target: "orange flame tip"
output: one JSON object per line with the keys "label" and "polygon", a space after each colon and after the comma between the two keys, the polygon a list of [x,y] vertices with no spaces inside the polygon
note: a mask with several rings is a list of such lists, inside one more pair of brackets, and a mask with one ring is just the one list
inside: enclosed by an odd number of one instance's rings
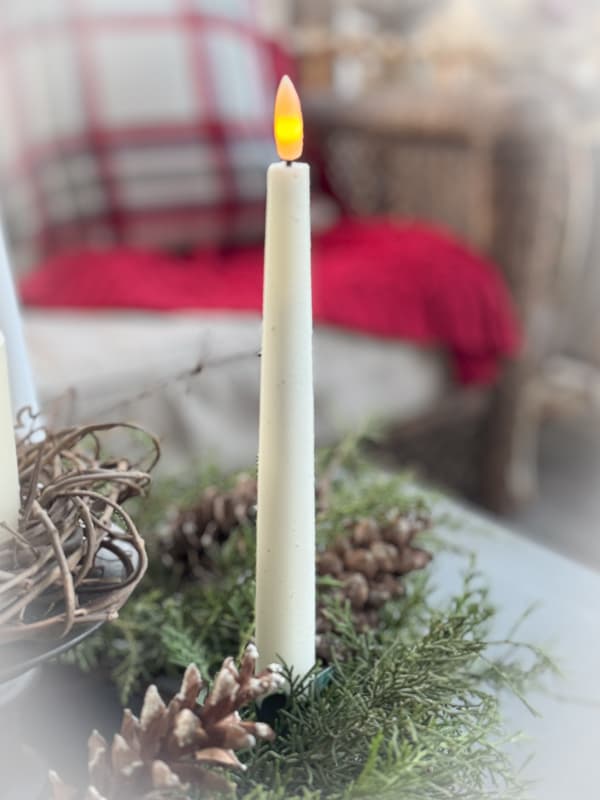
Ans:
{"label": "orange flame tip", "polygon": [[300,101],[296,90],[290,78],[284,74],[279,84],[275,99],[274,116],[274,135],[277,151],[281,159],[285,161],[297,160],[301,155],[303,147],[303,119]]}

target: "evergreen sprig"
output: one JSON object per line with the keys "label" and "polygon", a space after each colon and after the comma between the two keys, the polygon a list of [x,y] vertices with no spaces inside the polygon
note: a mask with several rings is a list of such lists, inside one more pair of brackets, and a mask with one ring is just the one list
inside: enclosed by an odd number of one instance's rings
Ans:
{"label": "evergreen sprig", "polygon": [[284,786],[289,796],[303,797],[304,788],[318,788],[324,798],[384,797],[417,800],[457,797],[470,799],[523,797],[521,784],[514,778],[508,760],[501,750],[502,736],[496,687],[502,683],[502,668],[499,664],[491,687],[476,668],[487,648],[486,631],[493,614],[482,589],[477,587],[479,576],[471,572],[465,576],[462,596],[454,598],[447,611],[430,609],[427,629],[420,635],[404,637],[374,632],[359,634],[353,628],[349,612],[339,609],[337,632],[352,657],[335,665],[333,683],[308,701],[299,691],[292,695],[288,707],[279,713],[276,743],[253,756],[241,784],[243,796],[273,798],[280,796],[271,787]]}
{"label": "evergreen sprig", "polygon": [[[395,800],[507,800],[526,796],[501,746],[509,739],[502,729],[498,696],[506,688],[524,698],[529,686],[552,666],[546,656],[535,648],[507,641],[491,642],[489,633],[494,614],[483,578],[467,560],[462,590],[441,608],[433,605],[431,580],[426,572],[407,575],[407,595],[386,604],[380,628],[360,633],[354,628],[350,607],[330,598],[327,608],[345,660],[334,663],[331,681],[318,692],[307,676],[289,676],[293,689],[276,722],[278,736],[273,744],[257,746],[248,756],[245,772],[236,778],[238,795],[249,800],[344,800],[373,797]],[[249,525],[240,527],[213,554],[215,580],[178,584],[153,555],[152,532],[161,526],[166,508],[190,497],[189,484],[170,484],[168,494],[158,491],[154,504],[139,510],[138,520],[149,537],[151,567],[145,582],[117,619],[69,656],[84,669],[109,668],[125,703],[132,693],[163,677],[179,678],[188,662],[194,661],[205,675],[214,674],[225,656],[239,654],[253,632],[255,530]],[[393,510],[422,511],[426,502],[403,477],[373,476],[352,450],[345,458],[322,457],[323,468],[330,471],[329,503],[318,519],[318,537],[323,544],[339,533],[348,518],[359,516],[382,520]],[[443,545],[438,544],[438,558],[443,558]]]}

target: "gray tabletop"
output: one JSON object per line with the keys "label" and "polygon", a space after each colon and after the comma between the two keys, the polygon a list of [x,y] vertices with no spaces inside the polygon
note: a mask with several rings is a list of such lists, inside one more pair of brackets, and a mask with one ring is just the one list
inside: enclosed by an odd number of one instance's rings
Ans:
{"label": "gray tabletop", "polygon": [[[541,716],[535,718],[516,697],[502,697],[507,729],[511,732],[522,731],[528,739],[511,746],[511,754],[518,767],[532,757],[524,769],[525,776],[534,782],[530,795],[535,800],[598,800],[600,796],[600,628],[597,617],[600,606],[600,574],[547,550],[463,507],[446,501],[436,503],[436,515],[447,518],[439,527],[445,540],[477,554],[477,564],[491,590],[491,597],[498,609],[493,635],[503,639],[524,610],[537,602],[538,608],[524,621],[517,638],[546,648],[562,668],[563,676],[549,679],[544,691],[528,696]],[[51,764],[70,782],[84,779],[86,738],[94,726],[108,736],[117,728],[121,711],[115,692],[106,676],[85,676],[70,668],[49,666],[37,676],[37,686],[27,693],[31,706],[29,723],[23,706],[16,709],[17,717],[23,720],[28,742],[48,762],[34,765],[13,764],[14,782],[7,785],[6,763],[0,765],[3,783],[0,789],[1,800],[37,800],[40,783]],[[463,555],[443,551],[431,564],[438,601],[461,587],[467,560]],[[1,714],[0,734],[13,738],[16,729],[7,722],[6,707]],[[35,790],[24,790],[24,777],[35,783]],[[57,736],[57,724],[70,733],[68,737]]]}
{"label": "gray tabletop", "polygon": [[[448,516],[448,522],[440,525],[445,539],[475,552],[478,566],[489,582],[492,602],[499,608],[493,635],[503,638],[523,612],[533,604],[538,604],[530,616],[525,619],[515,638],[544,647],[562,670],[562,676],[552,676],[545,683],[544,690],[530,695],[528,699],[541,716],[535,716],[515,697],[502,698],[507,728],[525,733],[526,740],[511,746],[511,755],[519,766],[531,756],[523,775],[535,782],[530,794],[537,800],[599,800],[600,790],[600,574],[536,544],[463,507],[445,501],[437,504],[437,513]],[[432,563],[439,596],[460,587],[460,575],[465,565],[465,557],[445,553]]]}

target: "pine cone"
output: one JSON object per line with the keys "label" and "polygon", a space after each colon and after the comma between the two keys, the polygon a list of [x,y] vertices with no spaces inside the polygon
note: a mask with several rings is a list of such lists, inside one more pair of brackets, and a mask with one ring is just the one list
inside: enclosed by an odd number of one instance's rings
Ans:
{"label": "pine cone", "polygon": [[[243,473],[237,477],[234,487],[229,490],[220,490],[213,486],[204,491],[198,503],[187,509],[175,512],[174,518],[160,531],[159,546],[161,558],[166,567],[183,577],[204,578],[214,574],[210,550],[213,545],[223,544],[237,526],[250,522],[256,519],[257,489],[256,477]],[[322,480],[317,483],[316,496],[317,509],[322,510],[326,505],[329,492],[326,481]]]}
{"label": "pine cone", "polygon": [[[429,519],[421,514],[404,514],[396,513],[381,523],[369,518],[356,520],[348,523],[345,535],[338,538],[332,545],[317,556],[317,571],[319,575],[330,576],[339,582],[337,587],[323,588],[320,594],[321,598],[334,591],[340,599],[349,601],[357,629],[375,628],[379,622],[379,610],[386,602],[403,594],[405,590],[401,577],[414,570],[424,568],[431,559],[431,555],[423,549],[413,547],[412,542],[417,533],[428,527]],[[326,662],[331,660],[335,641],[331,624],[322,602],[318,606],[317,631],[317,654]]]}
{"label": "pine cone", "polygon": [[[129,709],[125,711],[120,732],[114,736],[111,748],[99,733],[94,732],[88,742],[90,784],[82,800],[143,800],[165,790],[181,790],[181,798],[189,797],[185,786],[189,784],[209,793],[231,791],[231,785],[223,773],[212,771],[211,767],[244,770],[234,751],[255,746],[257,739],[273,740],[273,730],[265,723],[242,721],[238,710],[254,701],[284,687],[284,679],[278,665],[273,665],[255,676],[255,667],[258,654],[254,645],[248,645],[238,672],[231,657],[225,660],[202,706],[198,704],[198,695],[205,686],[196,665],[187,666],[179,692],[166,706],[154,685],[147,690],[139,720]],[[74,800],[81,795],[65,785],[55,773],[50,773],[53,800]]]}
{"label": "pine cone", "polygon": [[208,552],[213,545],[223,543],[235,528],[256,518],[257,486],[255,477],[242,473],[237,479],[234,487],[229,490],[220,490],[213,486],[206,489],[196,505],[178,513],[173,522],[160,533],[159,547],[163,563],[177,574],[186,577],[204,577],[211,572],[212,561]]}

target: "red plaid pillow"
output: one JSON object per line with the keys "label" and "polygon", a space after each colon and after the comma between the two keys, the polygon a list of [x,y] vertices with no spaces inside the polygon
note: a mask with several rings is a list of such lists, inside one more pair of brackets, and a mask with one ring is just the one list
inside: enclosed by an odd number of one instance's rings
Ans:
{"label": "red plaid pillow", "polygon": [[44,0],[3,0],[0,14],[0,196],[9,233],[20,260],[32,261],[70,246],[119,242],[137,245],[184,246],[199,243],[218,245],[255,238],[262,232],[266,165],[275,157],[272,135],[272,102],[279,75],[278,54],[254,24],[253,0]]}

